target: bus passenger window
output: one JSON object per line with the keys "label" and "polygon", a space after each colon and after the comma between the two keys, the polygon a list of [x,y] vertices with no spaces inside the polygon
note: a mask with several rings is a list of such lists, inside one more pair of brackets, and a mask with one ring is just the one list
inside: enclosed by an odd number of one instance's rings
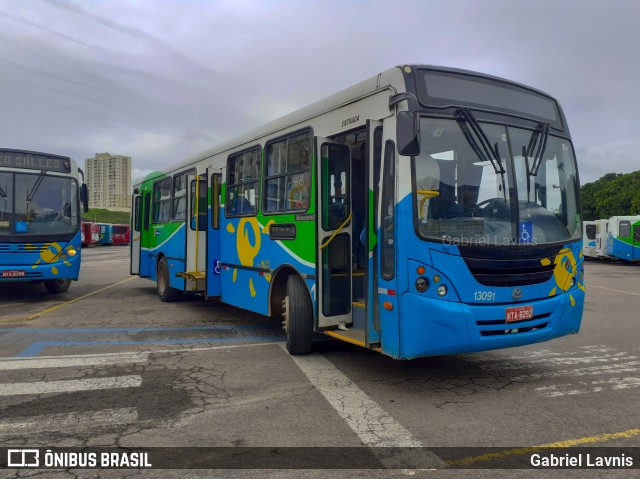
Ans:
{"label": "bus passenger window", "polygon": [[257,208],[259,197],[259,178],[261,154],[262,149],[258,146],[230,156],[227,161],[227,184],[227,196],[225,202],[225,215],[229,217],[255,215],[257,212]]}
{"label": "bus passenger window", "polygon": [[263,208],[265,213],[276,213],[292,211],[306,211],[309,207],[311,172],[311,159],[310,155],[312,140],[310,131],[304,131],[266,145],[266,169],[263,189],[265,198]]}

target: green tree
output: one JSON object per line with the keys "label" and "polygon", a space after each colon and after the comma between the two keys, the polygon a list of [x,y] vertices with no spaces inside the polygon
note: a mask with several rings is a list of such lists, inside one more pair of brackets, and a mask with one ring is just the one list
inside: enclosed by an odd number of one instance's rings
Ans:
{"label": "green tree", "polygon": [[640,215],[640,170],[629,174],[609,173],[594,182],[583,185],[581,189],[581,199],[584,220],[591,220],[608,218],[612,216],[629,215]]}

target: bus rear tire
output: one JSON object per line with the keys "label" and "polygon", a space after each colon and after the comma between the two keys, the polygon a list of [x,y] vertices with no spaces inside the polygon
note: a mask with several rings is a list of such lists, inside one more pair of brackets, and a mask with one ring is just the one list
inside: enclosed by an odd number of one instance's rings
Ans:
{"label": "bus rear tire", "polygon": [[288,352],[292,355],[301,355],[310,353],[312,349],[313,327],[313,317],[312,306],[306,285],[298,275],[292,274],[287,279],[286,295],[283,305],[284,328],[286,332],[287,336],[286,344]]}
{"label": "bus rear tire", "polygon": [[55,279],[51,280],[45,280],[44,285],[47,291],[52,294],[57,294],[66,292],[69,288],[71,284],[72,279]]}
{"label": "bus rear tire", "polygon": [[169,271],[166,259],[163,257],[158,264],[156,273],[157,291],[162,302],[174,302],[178,300],[183,292],[170,286],[170,282]]}

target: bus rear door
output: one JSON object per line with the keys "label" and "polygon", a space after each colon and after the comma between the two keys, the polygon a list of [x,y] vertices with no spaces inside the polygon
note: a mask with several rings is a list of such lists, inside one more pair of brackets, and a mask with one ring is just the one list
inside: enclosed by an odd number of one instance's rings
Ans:
{"label": "bus rear door", "polygon": [[189,215],[186,230],[186,239],[185,272],[176,274],[185,278],[185,291],[205,292],[206,276],[207,225],[207,182],[206,175],[196,176],[188,175],[188,182],[189,186],[188,191]]}
{"label": "bus rear door", "polygon": [[141,232],[142,220],[142,198],[140,194],[134,193],[132,198],[133,212],[131,236],[132,236],[130,243],[130,273],[133,275],[140,275]]}

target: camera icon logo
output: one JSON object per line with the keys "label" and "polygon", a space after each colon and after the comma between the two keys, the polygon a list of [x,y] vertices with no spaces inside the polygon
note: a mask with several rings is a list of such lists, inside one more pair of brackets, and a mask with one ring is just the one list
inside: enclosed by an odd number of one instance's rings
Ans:
{"label": "camera icon logo", "polygon": [[40,464],[39,459],[40,451],[37,449],[8,449],[7,466],[10,467],[39,467]]}

